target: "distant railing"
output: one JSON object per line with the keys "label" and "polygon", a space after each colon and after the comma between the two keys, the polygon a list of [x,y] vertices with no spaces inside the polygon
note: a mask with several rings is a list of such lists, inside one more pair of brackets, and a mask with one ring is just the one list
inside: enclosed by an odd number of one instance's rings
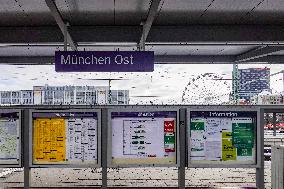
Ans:
{"label": "distant railing", "polygon": [[[266,138],[275,137],[273,134],[274,134],[274,131],[272,130],[264,130],[264,137]],[[284,132],[283,131],[281,132],[278,130],[276,130],[276,137],[277,137],[283,137],[284,139]]]}

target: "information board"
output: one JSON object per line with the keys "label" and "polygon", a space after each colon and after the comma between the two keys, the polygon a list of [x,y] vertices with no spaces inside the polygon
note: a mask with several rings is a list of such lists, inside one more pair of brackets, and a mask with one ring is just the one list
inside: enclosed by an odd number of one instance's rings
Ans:
{"label": "information board", "polygon": [[33,164],[90,164],[88,163],[97,164],[98,162],[98,112],[32,112],[33,126],[33,155]]}
{"label": "information board", "polygon": [[256,129],[257,111],[190,111],[190,120],[188,126],[189,135],[188,140],[189,143],[188,148],[190,164],[240,164],[256,164],[256,138],[257,134]]}
{"label": "information board", "polygon": [[20,159],[21,159],[20,155],[21,153],[20,148],[21,150],[20,143],[21,139],[20,138],[20,112],[8,112],[4,111],[6,112],[0,112],[0,164],[2,168],[3,166],[1,165],[12,165],[10,164],[19,165],[20,163]]}
{"label": "information board", "polygon": [[129,165],[133,164],[140,165],[152,164],[167,165],[174,165],[177,163],[176,158],[176,151],[177,147],[176,142],[177,131],[176,127],[177,123],[177,111],[152,111],[150,112],[111,112],[111,119],[112,147],[111,145],[112,153],[112,157],[111,164],[116,165]]}

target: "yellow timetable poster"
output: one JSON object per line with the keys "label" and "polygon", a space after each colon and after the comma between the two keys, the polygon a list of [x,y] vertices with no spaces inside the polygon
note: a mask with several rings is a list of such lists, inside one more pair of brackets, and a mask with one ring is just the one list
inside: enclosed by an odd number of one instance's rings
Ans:
{"label": "yellow timetable poster", "polygon": [[55,118],[49,119],[43,118],[39,118],[34,120],[33,127],[34,125],[33,132],[33,145],[34,143],[33,150],[33,161],[42,163],[47,162],[58,162],[65,161],[66,148],[65,143],[66,134],[65,125],[65,120],[63,119]]}

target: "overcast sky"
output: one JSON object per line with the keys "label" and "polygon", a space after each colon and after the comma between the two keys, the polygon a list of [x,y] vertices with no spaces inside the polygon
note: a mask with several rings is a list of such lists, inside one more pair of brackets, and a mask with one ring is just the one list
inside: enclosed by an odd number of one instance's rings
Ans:
{"label": "overcast sky", "polygon": [[[152,102],[156,104],[178,104],[182,103],[182,95],[185,103],[202,103],[209,99],[215,103],[228,100],[228,95],[231,90],[231,81],[219,81],[213,80],[208,75],[204,76],[205,73],[214,73],[210,75],[220,78],[231,79],[232,65],[216,65],[211,64],[201,65],[192,64],[190,65],[155,65],[155,71],[151,73],[91,73],[87,72],[81,73],[56,73],[54,66],[47,65],[27,66],[22,66],[0,65],[1,72],[0,79],[0,90],[19,90],[32,89],[32,86],[45,84],[58,86],[63,85],[85,85],[108,86],[108,81],[96,81],[87,79],[107,79],[112,78],[125,79],[127,80],[111,81],[111,89],[130,90],[130,103],[135,104],[143,104]],[[271,87],[274,92],[281,92],[283,89],[282,75],[271,76]],[[284,65],[263,65],[239,65],[239,68],[260,67],[267,67],[271,68],[271,73],[275,73],[284,69]],[[140,97],[142,96],[156,96],[154,97]],[[211,97],[218,97],[214,99]]]}

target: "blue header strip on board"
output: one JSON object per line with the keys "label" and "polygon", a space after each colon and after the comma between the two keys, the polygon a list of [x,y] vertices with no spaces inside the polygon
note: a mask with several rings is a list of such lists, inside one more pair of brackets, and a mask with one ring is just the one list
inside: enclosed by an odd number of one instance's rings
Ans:
{"label": "blue header strip on board", "polygon": [[226,118],[241,117],[255,117],[257,116],[257,112],[255,111],[190,111],[190,116],[191,118],[200,117],[222,117]]}
{"label": "blue header strip on board", "polygon": [[95,112],[33,112],[33,118],[84,118],[88,117],[97,118],[97,113]]}
{"label": "blue header strip on board", "polygon": [[152,117],[157,117],[172,118],[176,118],[177,116],[177,112],[175,111],[153,111],[149,112],[111,112],[111,116],[112,118],[121,117]]}

